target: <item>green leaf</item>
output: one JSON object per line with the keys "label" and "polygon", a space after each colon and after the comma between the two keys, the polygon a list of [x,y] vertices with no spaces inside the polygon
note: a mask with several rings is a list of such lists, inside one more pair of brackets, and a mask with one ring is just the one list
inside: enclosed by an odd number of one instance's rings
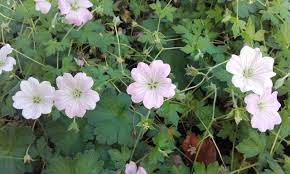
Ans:
{"label": "green leaf", "polygon": [[233,22],[232,31],[235,38],[241,34],[243,30],[244,31],[246,28],[246,23],[242,20],[234,19]]}
{"label": "green leaf", "polygon": [[25,168],[23,160],[23,158],[29,145],[33,143],[33,136],[32,131],[30,127],[22,127],[6,126],[1,128],[0,133],[0,170],[3,173],[16,174],[25,173]]}
{"label": "green leaf", "polygon": [[236,146],[237,150],[242,153],[243,153],[246,158],[254,157],[255,156],[264,152],[266,147],[266,136],[263,134],[259,134],[255,131],[251,131],[249,134],[249,137],[245,139],[240,143]]}
{"label": "green leaf", "polygon": [[285,157],[285,162],[283,168],[284,168],[286,173],[290,173],[290,157],[286,156]]}
{"label": "green leaf", "polygon": [[195,162],[193,165],[194,170],[194,174],[217,174],[219,169],[219,167],[218,162],[212,163],[210,164],[206,167],[204,163]]}
{"label": "green leaf", "polygon": [[128,148],[124,147],[123,148],[122,146],[121,151],[120,151],[116,149],[112,149],[108,151],[109,155],[110,155],[111,159],[115,165],[115,168],[118,169],[122,168],[126,163],[129,159],[131,154],[131,152]]}
{"label": "green leaf", "polygon": [[130,111],[129,108],[131,104],[131,98],[126,94],[122,93],[117,95],[112,90],[106,90],[101,96],[101,101],[97,105],[95,109],[87,114],[88,118],[88,123],[95,127],[95,131],[96,137],[99,143],[113,144],[116,143],[120,144],[125,145],[131,144],[132,142],[131,132],[133,127],[133,115]]}
{"label": "green leaf", "polygon": [[64,158],[66,157],[57,156],[49,160],[48,163],[47,167],[44,171],[43,174],[99,174],[103,168],[103,166],[104,162],[99,160],[99,155],[97,151],[91,150],[87,151],[82,154],[77,154],[74,159]]}
{"label": "green leaf", "polygon": [[[63,116],[56,121],[52,121],[46,122],[45,127],[45,129],[50,140],[55,145],[57,150],[64,154],[68,154],[66,155],[72,154],[78,152],[82,150],[84,145],[82,138],[82,132],[76,133],[73,131],[69,131],[67,130],[69,126],[73,120]],[[78,122],[81,131],[83,131],[84,130],[80,122]]]}
{"label": "green leaf", "polygon": [[174,6],[173,8],[171,4],[166,5],[163,9],[162,6],[159,0],[156,3],[152,4],[150,4],[150,6],[154,11],[155,9],[156,14],[162,18],[166,17],[167,19],[168,20],[172,22],[173,21],[174,13],[176,10],[176,9]]}
{"label": "green leaf", "polygon": [[168,124],[172,124],[176,126],[178,125],[179,117],[178,113],[181,113],[183,110],[181,106],[182,105],[176,104],[174,104],[169,102],[165,102],[162,106],[158,111],[158,115],[159,115],[164,118],[165,118],[165,123]]}

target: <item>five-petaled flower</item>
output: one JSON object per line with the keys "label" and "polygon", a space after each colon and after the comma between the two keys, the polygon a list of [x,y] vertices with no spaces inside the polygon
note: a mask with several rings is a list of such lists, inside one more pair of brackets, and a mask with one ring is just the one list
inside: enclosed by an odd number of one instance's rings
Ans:
{"label": "five-petaled flower", "polygon": [[139,103],[143,101],[144,106],[149,109],[154,108],[160,108],[164,101],[164,97],[167,98],[172,98],[175,94],[175,90],[176,86],[172,84],[171,79],[166,77],[169,75],[171,69],[169,64],[165,64],[160,60],[154,60],[150,65],[140,62],[137,67],[132,69],[131,74],[135,82],[129,85],[127,89],[127,93],[131,95],[131,98],[134,103]]}
{"label": "five-petaled flower", "polygon": [[93,110],[96,106],[96,104],[99,100],[99,94],[95,91],[91,89],[94,83],[92,78],[87,76],[85,73],[78,73],[73,77],[70,73],[66,73],[62,76],[57,77],[56,81],[58,89],[55,93],[55,106],[60,110],[65,110],[66,115],[71,118],[78,117],[82,117],[86,114],[86,110]]}
{"label": "five-petaled flower", "polygon": [[79,26],[86,23],[88,21],[92,19],[93,17],[92,13],[87,9],[93,6],[93,4],[88,0],[58,0],[58,6],[62,15],[65,15],[65,19],[67,23],[72,24]]}
{"label": "five-petaled flower", "polygon": [[16,63],[16,60],[12,57],[8,56],[8,54],[11,54],[13,49],[11,47],[9,44],[7,44],[3,46],[0,50],[0,74],[2,74],[2,71],[12,71],[13,69],[13,65],[17,64]]}
{"label": "five-petaled flower", "polygon": [[35,0],[35,4],[36,2],[35,7],[36,11],[40,11],[41,13],[46,14],[48,13],[51,7],[51,3],[47,0]]}
{"label": "five-petaled flower", "polygon": [[13,107],[17,109],[23,109],[22,112],[23,117],[27,119],[35,119],[39,118],[42,114],[48,114],[51,112],[53,105],[53,100],[55,89],[55,88],[51,86],[50,82],[46,81],[41,82],[41,83],[36,79],[32,77],[31,77],[27,80],[25,80],[20,83],[20,87],[21,91],[18,91],[12,98],[14,102],[13,103]]}
{"label": "five-petaled flower", "polygon": [[265,88],[272,88],[273,84],[270,78],[276,75],[273,71],[274,58],[269,57],[262,57],[262,54],[259,48],[254,49],[248,46],[244,46],[241,51],[239,56],[233,54],[226,66],[227,71],[233,74],[232,82],[236,87],[240,88],[242,92],[251,91],[257,94],[261,95]]}
{"label": "five-petaled flower", "polygon": [[147,174],[146,170],[142,167],[140,166],[137,167],[136,163],[132,161],[130,161],[127,165],[126,163],[125,170],[125,174]]}
{"label": "five-petaled flower", "polygon": [[277,95],[278,93],[276,91],[272,93],[270,88],[266,88],[268,89],[265,89],[262,95],[253,94],[249,94],[249,95],[245,97],[245,103],[247,104],[246,109],[252,116],[251,120],[251,124],[253,128],[258,128],[260,132],[264,132],[269,129],[270,130],[274,129],[274,125],[277,125],[281,123],[281,118],[278,112],[278,111],[281,106],[277,99]]}

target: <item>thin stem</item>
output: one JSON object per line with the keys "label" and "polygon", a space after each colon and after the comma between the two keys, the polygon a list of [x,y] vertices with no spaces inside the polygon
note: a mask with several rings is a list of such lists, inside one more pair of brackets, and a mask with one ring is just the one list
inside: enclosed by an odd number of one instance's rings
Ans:
{"label": "thin stem", "polygon": [[234,171],[233,171],[228,174],[233,174],[238,173],[244,170],[246,170],[250,168],[254,167],[258,165],[259,164],[255,163],[254,164],[246,166],[247,167],[243,167]]}
{"label": "thin stem", "polygon": [[41,63],[26,55],[15,49],[13,49],[15,52],[19,54],[32,61],[33,61],[33,62],[45,67],[45,65]]}
{"label": "thin stem", "polygon": [[270,156],[272,156],[274,152],[274,149],[278,139],[280,133],[281,127],[282,126],[280,126],[278,131],[276,135],[272,146],[270,152]]}

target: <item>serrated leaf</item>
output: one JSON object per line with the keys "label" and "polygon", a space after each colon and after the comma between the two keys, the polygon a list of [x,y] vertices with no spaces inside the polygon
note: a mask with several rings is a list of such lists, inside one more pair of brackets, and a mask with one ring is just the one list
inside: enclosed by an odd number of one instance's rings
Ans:
{"label": "serrated leaf", "polygon": [[103,168],[103,166],[104,162],[99,160],[99,153],[93,150],[89,150],[91,151],[85,151],[85,152],[81,154],[77,154],[74,159],[67,158],[59,156],[57,156],[49,160],[48,163],[47,167],[43,172],[43,174],[99,174]]}
{"label": "serrated leaf", "polygon": [[264,152],[264,151],[266,147],[266,138],[264,134],[259,134],[255,131],[251,131],[249,134],[249,137],[245,139],[239,144],[236,147],[239,152],[243,153],[246,158],[249,158],[257,155]]}
{"label": "serrated leaf", "polygon": [[88,118],[88,123],[95,127],[95,131],[96,137],[99,143],[110,144],[119,143],[117,144],[127,145],[132,143],[131,131],[133,126],[133,115],[128,108],[130,107],[131,103],[131,99],[127,94],[123,93],[116,95],[112,90],[107,90],[101,96],[101,101],[97,105],[95,109],[87,114]]}
{"label": "serrated leaf", "polygon": [[24,165],[23,158],[29,145],[33,143],[33,138],[32,131],[30,127],[24,127],[4,126],[0,131],[0,157],[1,155],[0,162],[0,171],[4,173],[14,174],[25,173],[25,169]]}

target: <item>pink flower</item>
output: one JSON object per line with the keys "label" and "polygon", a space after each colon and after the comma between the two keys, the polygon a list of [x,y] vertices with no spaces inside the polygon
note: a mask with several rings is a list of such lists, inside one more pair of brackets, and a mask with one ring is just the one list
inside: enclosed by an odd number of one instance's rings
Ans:
{"label": "pink flower", "polygon": [[16,63],[16,60],[12,57],[8,56],[8,54],[11,54],[13,49],[9,44],[7,44],[3,46],[0,50],[0,74],[2,74],[2,71],[12,71],[13,69],[13,65],[17,64]]}
{"label": "pink flower", "polygon": [[93,17],[92,13],[87,9],[93,6],[93,4],[88,0],[58,0],[58,4],[61,14],[66,15],[65,18],[66,22],[70,24],[74,24],[78,26],[79,26],[86,23],[88,21],[92,19]]}
{"label": "pink flower", "polygon": [[154,108],[160,108],[164,101],[164,97],[169,99],[175,95],[175,90],[176,86],[172,84],[171,79],[167,78],[169,74],[171,69],[169,64],[165,64],[160,60],[154,60],[149,66],[142,62],[138,64],[137,68],[133,68],[131,72],[132,78],[136,81],[129,85],[127,89],[127,93],[131,95],[131,98],[134,103],[139,103],[143,101],[144,106],[149,109]]}
{"label": "pink flower", "polygon": [[100,100],[99,95],[97,92],[91,89],[94,83],[92,78],[87,76],[85,73],[77,73],[74,77],[70,74],[66,72],[63,76],[59,76],[56,80],[58,88],[59,88],[55,93],[55,106],[60,110],[65,110],[66,115],[71,118],[78,117],[82,117],[86,114],[86,110],[92,110],[96,107],[96,103]]}
{"label": "pink flower", "polygon": [[147,174],[147,173],[144,168],[140,166],[138,168],[135,162],[130,161],[130,163],[126,164],[125,170],[125,174]]}
{"label": "pink flower", "polygon": [[46,14],[48,13],[51,7],[51,3],[49,1],[45,0],[35,0],[36,4],[35,7],[36,11],[40,11],[41,13]]}
{"label": "pink flower", "polygon": [[276,75],[273,71],[274,58],[268,57],[262,57],[262,54],[259,48],[254,49],[248,46],[244,46],[241,51],[239,56],[233,54],[226,66],[227,71],[233,74],[232,82],[236,87],[240,88],[242,92],[251,91],[257,94],[261,95],[265,88],[271,88],[273,85],[271,78]]}
{"label": "pink flower", "polygon": [[55,89],[48,81],[44,81],[40,83],[37,79],[31,77],[27,80],[25,80],[20,83],[20,87],[21,91],[19,91],[12,97],[13,101],[13,107],[17,109],[23,109],[22,114],[26,119],[35,119],[39,118],[42,114],[47,114],[51,112],[53,105],[53,100]]}
{"label": "pink flower", "polygon": [[251,124],[253,128],[258,128],[260,132],[264,132],[268,129],[271,130],[275,127],[273,126],[281,123],[281,118],[278,112],[278,111],[281,106],[277,99],[277,93],[276,91],[272,93],[270,88],[267,88],[262,95],[252,94],[249,95],[245,97],[245,103],[247,104],[246,109],[252,116],[251,120]]}

